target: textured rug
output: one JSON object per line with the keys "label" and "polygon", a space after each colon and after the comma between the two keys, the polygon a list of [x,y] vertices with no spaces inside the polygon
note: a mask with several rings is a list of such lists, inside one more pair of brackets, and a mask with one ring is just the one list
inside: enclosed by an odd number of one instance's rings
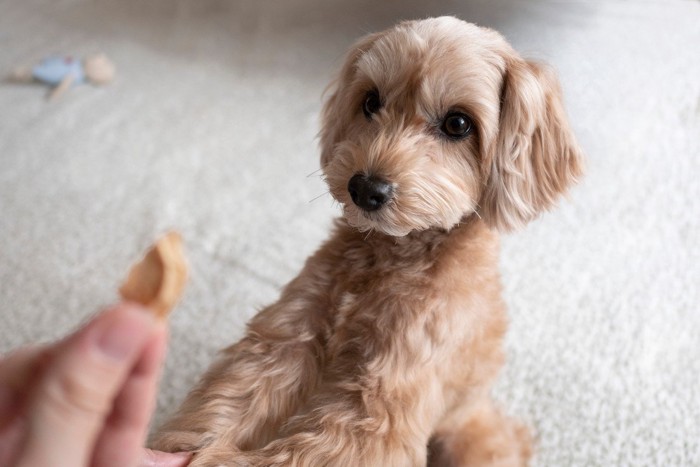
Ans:
{"label": "textured rug", "polygon": [[524,55],[551,62],[559,71],[571,120],[588,157],[588,176],[562,205],[521,232],[503,238],[502,271],[512,321],[507,340],[508,365],[495,392],[506,408],[532,425],[539,440],[535,466],[699,466],[700,458],[700,5],[697,1],[631,2],[460,2],[456,1],[358,2],[291,0],[285,2],[0,0],[0,74],[53,52],[81,56],[101,49],[117,63],[118,79],[109,87],[77,86],[53,104],[44,100],[45,89],[31,85],[0,84],[0,352],[30,341],[55,339],[102,306],[115,300],[117,287],[129,265],[157,234],[174,227],[184,235],[193,272],[185,298],[172,317],[172,337],[155,424],[173,410],[219,348],[237,339],[250,315],[272,300],[324,238],[337,211],[318,175],[317,129],[322,92],[347,47],[359,36],[407,18],[451,14],[500,30]]}

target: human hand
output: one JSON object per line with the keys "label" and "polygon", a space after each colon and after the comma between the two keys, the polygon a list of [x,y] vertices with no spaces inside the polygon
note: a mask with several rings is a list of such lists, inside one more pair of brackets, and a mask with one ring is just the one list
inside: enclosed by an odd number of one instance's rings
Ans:
{"label": "human hand", "polygon": [[0,466],[27,467],[180,467],[188,465],[190,454],[169,454],[142,449],[153,408],[160,369],[164,358],[167,336],[166,325],[135,304],[122,303],[99,314],[84,326],[61,341],[45,346],[20,349],[0,360]]}

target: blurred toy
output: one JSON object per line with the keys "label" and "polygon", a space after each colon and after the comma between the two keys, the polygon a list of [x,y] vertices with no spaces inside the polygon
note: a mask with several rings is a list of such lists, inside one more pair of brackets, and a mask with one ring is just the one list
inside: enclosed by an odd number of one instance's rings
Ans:
{"label": "blurred toy", "polygon": [[113,80],[115,73],[115,66],[104,54],[99,53],[80,60],[67,56],[48,56],[33,67],[21,67],[14,70],[8,78],[13,82],[29,82],[36,81],[53,86],[47,98],[51,100],[58,98],[72,85],[88,83],[99,85],[105,85]]}

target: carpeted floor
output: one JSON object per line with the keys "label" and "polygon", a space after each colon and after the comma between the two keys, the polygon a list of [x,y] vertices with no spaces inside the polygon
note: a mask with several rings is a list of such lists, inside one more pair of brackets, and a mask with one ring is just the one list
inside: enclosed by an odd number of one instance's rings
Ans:
{"label": "carpeted floor", "polygon": [[130,264],[158,233],[175,227],[186,240],[193,275],[183,302],[172,316],[172,341],[155,422],[172,410],[218,349],[238,338],[248,317],[273,299],[325,236],[336,210],[318,175],[317,129],[321,94],[345,50],[356,37],[403,19],[448,13],[501,30],[524,55],[549,61],[559,70],[571,119],[588,157],[588,176],[559,209],[503,240],[502,270],[512,320],[507,342],[509,361],[495,393],[505,406],[531,424],[539,435],[535,466],[700,466],[700,2],[688,0],[645,2],[446,1],[352,2],[304,0],[245,2],[207,0],[135,1],[0,0],[0,74],[53,52],[82,56],[101,49],[118,64],[118,79],[110,87],[76,87],[57,102],[46,103],[40,86],[0,84],[0,352],[30,341],[56,339],[116,296],[116,289]]}

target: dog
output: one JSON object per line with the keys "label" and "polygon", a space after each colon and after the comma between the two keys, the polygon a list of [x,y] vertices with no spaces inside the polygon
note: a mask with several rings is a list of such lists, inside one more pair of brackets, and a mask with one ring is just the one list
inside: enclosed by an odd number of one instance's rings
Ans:
{"label": "dog", "polygon": [[490,398],[490,390],[504,359],[502,344],[507,322],[498,269],[498,233],[518,229],[551,207],[582,174],[583,158],[565,116],[558,79],[546,66],[522,59],[499,33],[448,16],[401,23],[391,29],[366,36],[353,45],[324,103],[320,136],[322,172],[332,196],[344,210],[329,239],[307,261],[300,274],[283,289],[279,300],[253,317],[242,340],[223,351],[174,416],[159,430],[151,447],[165,451],[195,451],[193,466],[526,466],[532,450],[528,428],[503,414]]}

